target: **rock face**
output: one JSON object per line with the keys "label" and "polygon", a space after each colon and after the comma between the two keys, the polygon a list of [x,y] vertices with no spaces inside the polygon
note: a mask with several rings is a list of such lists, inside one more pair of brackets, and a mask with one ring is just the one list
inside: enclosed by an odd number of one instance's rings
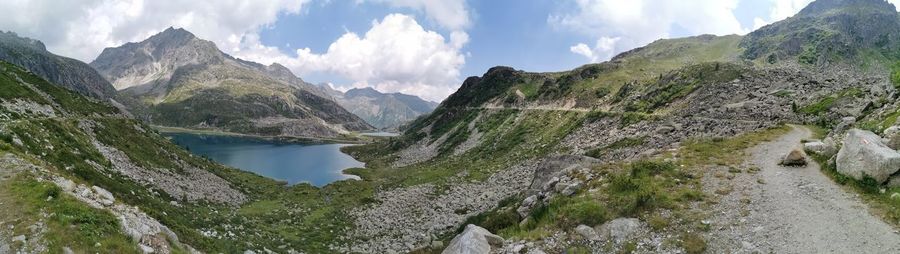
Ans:
{"label": "rock face", "polygon": [[794,149],[786,155],[782,160],[780,164],[781,165],[789,167],[801,167],[806,165],[807,163],[806,159],[806,155],[803,150],[799,149]]}
{"label": "rock face", "polygon": [[381,129],[395,129],[406,123],[414,120],[420,116],[432,112],[438,105],[437,103],[424,100],[416,96],[408,95],[400,93],[382,93],[371,88],[353,89],[349,90],[345,93],[332,89],[326,85],[320,85],[323,90],[330,95],[342,106],[352,113],[360,117],[376,128]]}
{"label": "rock face", "polygon": [[170,28],[141,42],[126,44],[116,48],[107,48],[90,64],[95,68],[120,91],[122,102],[139,117],[154,124],[189,128],[212,129],[249,134],[274,136],[278,135],[332,137],[349,132],[371,129],[363,120],[347,111],[318,89],[296,77],[286,67],[276,64],[267,66],[234,58],[220,51],[212,42],[200,39],[186,30]]}
{"label": "rock face", "polygon": [[847,136],[844,140],[843,145],[837,155],[836,161],[837,171],[854,178],[860,180],[867,176],[871,177],[880,183],[884,183],[894,173],[900,170],[900,154],[882,143],[880,137],[872,132],[855,129],[848,131]]}
{"label": "rock face", "polygon": [[492,249],[502,247],[504,239],[494,234],[483,228],[469,224],[464,231],[464,232],[454,238],[442,253],[443,254],[486,254],[490,253]]}
{"label": "rock face", "polygon": [[0,59],[22,67],[43,78],[53,83],[84,95],[99,99],[107,99],[115,96],[116,91],[111,84],[87,64],[77,60],[56,55],[47,51],[43,43],[34,39],[19,37],[16,33],[0,31]]}

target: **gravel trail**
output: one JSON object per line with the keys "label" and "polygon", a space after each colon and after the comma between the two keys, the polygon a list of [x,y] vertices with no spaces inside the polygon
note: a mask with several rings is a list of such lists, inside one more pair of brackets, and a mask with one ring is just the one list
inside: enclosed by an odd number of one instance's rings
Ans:
{"label": "gravel trail", "polygon": [[813,162],[802,168],[787,168],[778,165],[779,160],[792,149],[800,146],[801,139],[811,137],[811,131],[801,126],[792,126],[793,130],[776,140],[759,145],[748,150],[749,158],[744,168],[759,168],[758,172],[747,170],[725,177],[707,176],[704,181],[705,188],[716,192],[722,198],[713,208],[710,224],[709,243],[711,253],[751,253],[755,252],[772,253],[900,253],[900,236],[896,229],[868,211],[867,206],[855,195],[835,183],[821,172],[819,165]]}

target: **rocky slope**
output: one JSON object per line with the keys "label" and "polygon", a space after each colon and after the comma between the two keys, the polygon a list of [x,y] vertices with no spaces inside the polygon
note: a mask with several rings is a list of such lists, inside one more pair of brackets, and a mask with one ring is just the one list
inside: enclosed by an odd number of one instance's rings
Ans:
{"label": "rocky slope", "polygon": [[358,117],[352,114],[280,65],[276,64],[268,66],[236,59],[220,51],[212,42],[203,40],[184,30],[170,28],[141,42],[106,49],[90,65],[95,68],[119,90],[124,102],[135,113],[150,123],[168,126],[221,130],[249,134],[324,137],[334,137],[353,131],[366,130],[372,128]]}
{"label": "rocky slope", "polygon": [[[557,73],[530,73],[505,67],[490,68],[482,77],[471,77],[431,114],[415,121],[401,137],[365,148],[349,149],[375,167],[363,175],[387,175],[402,172],[403,177],[392,177],[403,184],[391,185],[391,193],[403,196],[444,185],[426,198],[404,198],[397,202],[385,200],[355,212],[359,245],[368,250],[408,251],[418,249],[437,250],[470,222],[508,239],[491,253],[545,251],[552,253],[583,250],[698,253],[707,249],[706,241],[719,236],[707,233],[710,226],[703,202],[716,202],[732,190],[703,186],[698,177],[715,172],[709,169],[723,166],[726,177],[743,170],[741,154],[772,133],[772,129],[786,122],[818,125],[838,136],[858,119],[869,118],[882,129],[895,125],[897,88],[891,78],[897,60],[898,16],[893,6],[881,0],[818,0],[797,15],[744,36],[705,36],[659,41],[614,57],[611,61]],[[451,199],[457,189],[484,181],[483,192],[502,195],[489,197],[489,201],[500,200],[493,208],[472,205],[465,198]],[[520,186],[515,190],[491,187],[498,177],[510,175],[509,171],[522,170],[533,188]],[[586,165],[571,162],[556,163],[559,157],[574,155],[601,159]],[[398,214],[386,212],[391,207],[425,207],[417,212]],[[743,242],[727,240],[715,249],[741,250]],[[611,228],[628,227],[622,237],[609,238]],[[393,224],[389,227],[372,227],[373,217]],[[452,210],[466,219],[436,213]],[[431,227],[430,235],[422,235],[419,229]],[[702,188],[712,195],[689,193]],[[374,235],[386,235],[404,242],[379,238]],[[896,189],[881,189],[888,197]],[[540,177],[542,171],[557,177]],[[533,170],[540,165],[551,165],[542,170]],[[788,252],[801,250],[788,246]]]}
{"label": "rocky slope", "polygon": [[332,89],[326,85],[321,85],[322,89],[328,93],[336,101],[342,106],[352,113],[360,117],[370,124],[379,129],[390,129],[395,130],[402,125],[412,121],[418,117],[429,113],[437,107],[437,103],[426,101],[416,96],[408,95],[400,93],[391,93],[385,94],[371,88],[353,89],[343,92]]}
{"label": "rocky slope", "polygon": [[20,66],[54,83],[76,92],[99,99],[109,99],[115,97],[116,91],[110,83],[88,65],[77,60],[56,55],[48,51],[42,42],[29,38],[19,37],[16,33],[0,31],[0,59]]}
{"label": "rocky slope", "polygon": [[338,182],[320,189],[307,184],[291,186],[260,176],[224,166],[190,154],[139,121],[130,118],[114,107],[66,90],[12,64],[0,61],[0,205],[0,253],[65,253],[69,252],[136,253],[233,253],[275,251],[281,253],[307,252],[312,253],[328,252],[338,233],[346,231],[346,217],[338,212],[360,204],[372,191],[363,183]]}

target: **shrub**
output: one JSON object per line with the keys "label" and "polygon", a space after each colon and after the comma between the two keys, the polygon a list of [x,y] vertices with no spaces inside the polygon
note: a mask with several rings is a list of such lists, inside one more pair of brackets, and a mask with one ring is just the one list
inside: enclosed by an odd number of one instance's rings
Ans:
{"label": "shrub", "polygon": [[688,233],[681,236],[682,246],[688,254],[697,254],[702,253],[707,249],[707,245],[703,237],[695,233]]}
{"label": "shrub", "polygon": [[668,162],[664,162],[645,160],[639,160],[641,161],[636,161],[631,164],[631,177],[637,177],[654,176],[673,170],[677,167],[672,163]]}
{"label": "shrub", "polygon": [[597,202],[592,200],[579,200],[577,201],[571,202],[560,207],[557,216],[557,224],[564,228],[570,228],[579,225],[587,225],[591,226],[598,225],[604,222],[608,219],[607,210]]}

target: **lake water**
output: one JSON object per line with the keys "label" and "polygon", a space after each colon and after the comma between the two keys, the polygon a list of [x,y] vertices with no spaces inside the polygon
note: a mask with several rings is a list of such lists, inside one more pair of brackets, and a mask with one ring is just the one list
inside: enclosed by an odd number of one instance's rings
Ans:
{"label": "lake water", "polygon": [[291,185],[304,182],[320,187],[339,180],[350,179],[359,179],[355,176],[343,174],[342,169],[364,167],[364,163],[358,161],[340,151],[341,147],[348,146],[343,144],[319,144],[313,145],[289,143],[242,137],[206,135],[179,133],[169,133],[165,136],[171,137],[173,142],[188,149],[194,154],[205,156],[217,162],[236,168],[256,173],[266,177],[287,182]]}

